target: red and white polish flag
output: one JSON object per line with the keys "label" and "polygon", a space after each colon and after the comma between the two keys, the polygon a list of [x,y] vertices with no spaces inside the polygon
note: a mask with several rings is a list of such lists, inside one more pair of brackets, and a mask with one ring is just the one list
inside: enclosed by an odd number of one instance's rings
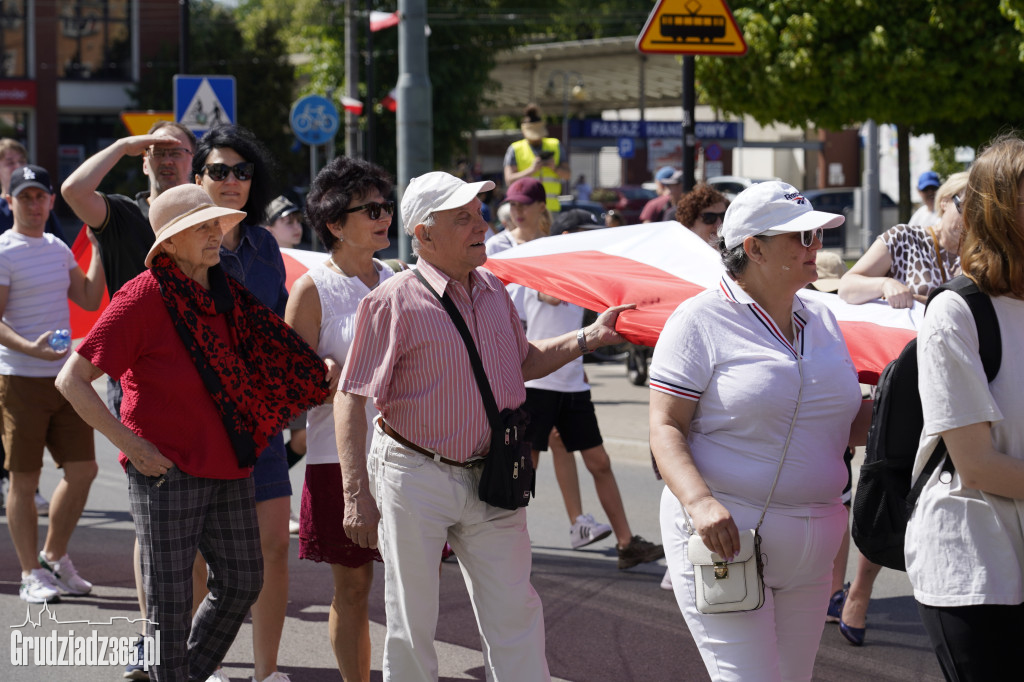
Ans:
{"label": "red and white polish flag", "polygon": [[[598,312],[616,304],[635,303],[638,309],[621,314],[616,329],[633,343],[654,346],[666,321],[681,301],[718,284],[724,270],[717,252],[680,224],[675,221],[593,230],[535,240],[490,257],[485,266],[506,283],[518,283]],[[799,295],[825,302],[838,320],[861,382],[875,384],[881,371],[915,335],[923,309],[918,303],[913,310],[895,310],[881,301],[856,306],[844,303],[834,294],[805,290]]]}
{"label": "red and white polish flag", "polygon": [[344,109],[358,116],[362,115],[364,106],[360,100],[345,96],[341,96],[340,101]]}
{"label": "red and white polish flag", "polygon": [[395,26],[400,23],[400,13],[394,12],[370,11],[370,28],[371,32],[375,32]]}
{"label": "red and white polish flag", "polygon": [[[489,258],[485,266],[506,283],[515,282],[595,311],[625,303],[636,303],[638,308],[621,314],[616,329],[633,343],[654,346],[668,317],[682,301],[718,283],[724,271],[717,253],[689,230],[675,221],[586,231],[532,241]],[[861,382],[874,384],[885,365],[896,357],[910,339],[914,338],[924,310],[920,303],[907,310],[895,310],[882,301],[858,305],[845,304],[836,295],[804,289],[799,295],[825,302],[838,320]],[[286,286],[288,290],[300,276],[326,259],[325,253],[282,248],[286,272]],[[109,301],[105,293],[99,312],[86,312],[71,302],[73,338],[84,337]],[[83,231],[72,248],[80,267],[87,269],[91,251]]]}

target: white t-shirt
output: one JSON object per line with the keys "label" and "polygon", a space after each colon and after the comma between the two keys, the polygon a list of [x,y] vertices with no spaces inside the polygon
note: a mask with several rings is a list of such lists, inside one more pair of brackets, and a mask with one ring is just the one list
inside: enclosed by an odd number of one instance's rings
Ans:
{"label": "white t-shirt", "polygon": [[[558,306],[541,301],[536,291],[520,285],[511,284],[506,287],[519,313],[521,319],[525,321],[527,339],[531,341],[559,336],[567,332],[578,330],[582,325],[584,311],[581,307],[563,301]],[[525,382],[525,387],[562,392],[578,392],[591,390],[584,376],[583,357],[578,357],[546,376]]]}
{"label": "white t-shirt", "polygon": [[505,230],[486,240],[485,245],[485,251],[488,256],[493,255],[502,251],[515,247],[517,243],[511,235],[509,230]]}
{"label": "white t-shirt", "polygon": [[[908,524],[905,543],[907,569],[917,602],[932,606],[946,607],[985,604],[1015,605],[1024,602],[1024,502],[964,487],[957,472],[949,484],[940,482],[941,467],[934,472],[926,484]],[[1011,457],[1024,458],[1024,360],[1024,355],[1014,350],[1024,335],[1024,301],[999,296],[992,299],[999,323],[1003,349],[999,372],[990,386],[979,355],[977,328],[967,303],[954,292],[942,292],[930,303],[918,336],[919,388],[926,422],[914,467],[915,479],[934,450],[940,432],[982,422],[990,422],[994,448]]]}
{"label": "white t-shirt", "polygon": [[[321,358],[331,358],[343,367],[355,333],[356,314],[359,303],[371,290],[357,277],[347,277],[333,270],[324,263],[308,272],[316,288],[320,300],[322,319],[316,351]],[[332,404],[316,406],[307,412],[307,464],[339,463]],[[377,413],[372,400],[366,400],[367,428],[366,452],[369,451],[373,430],[370,425]],[[395,274],[388,266],[375,259],[374,263],[379,273],[379,284]]]}
{"label": "white t-shirt", "polygon": [[[70,272],[78,266],[70,249],[59,238],[47,233],[40,237],[31,237],[9,230],[0,236],[0,285],[9,287],[9,298],[2,319],[11,329],[24,338],[33,341],[46,331],[70,328],[70,313],[68,299]],[[0,374],[25,377],[55,377],[66,361],[69,353],[54,361],[38,359],[0,345]]]}
{"label": "white t-shirt", "polygon": [[922,204],[914,213],[907,224],[913,226],[931,227],[938,224],[939,219],[936,213],[928,209],[927,205]]}
{"label": "white t-shirt", "polygon": [[726,274],[717,289],[708,290],[682,303],[668,320],[656,346],[650,369],[651,389],[699,402],[690,425],[689,444],[697,468],[716,497],[758,507],[765,505],[797,406],[802,379],[798,414],[786,458],[770,506],[774,512],[798,516],[815,516],[833,513],[848,479],[843,458],[853,420],[860,408],[861,396],[857,375],[836,320],[825,305],[794,295],[792,320],[798,335],[794,343],[782,337],[769,316]]}

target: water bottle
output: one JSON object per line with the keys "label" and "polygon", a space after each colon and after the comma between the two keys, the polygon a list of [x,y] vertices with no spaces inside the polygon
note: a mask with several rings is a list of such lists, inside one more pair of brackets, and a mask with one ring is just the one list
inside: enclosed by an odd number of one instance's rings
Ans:
{"label": "water bottle", "polygon": [[58,329],[51,334],[48,343],[50,348],[56,352],[63,353],[69,349],[71,342],[71,337],[69,329]]}

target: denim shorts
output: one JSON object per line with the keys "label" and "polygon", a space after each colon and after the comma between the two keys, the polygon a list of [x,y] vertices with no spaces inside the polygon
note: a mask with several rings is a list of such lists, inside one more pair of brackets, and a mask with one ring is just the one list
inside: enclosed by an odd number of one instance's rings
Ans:
{"label": "denim shorts", "polygon": [[286,454],[284,448],[283,435],[279,434],[271,438],[269,446],[258,456],[253,472],[253,476],[255,488],[255,501],[260,502],[281,497],[289,497],[292,493]]}

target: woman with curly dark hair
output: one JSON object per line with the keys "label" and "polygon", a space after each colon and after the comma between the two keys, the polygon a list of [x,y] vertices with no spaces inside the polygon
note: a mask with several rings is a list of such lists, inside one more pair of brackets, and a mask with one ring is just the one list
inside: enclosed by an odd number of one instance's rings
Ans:
{"label": "woman with curly dark hair", "polygon": [[724,195],[706,183],[701,183],[680,198],[675,212],[676,220],[698,235],[705,241],[713,245],[717,238],[717,234],[723,220],[728,203]]}
{"label": "woman with curly dark hair", "polygon": [[[356,311],[361,300],[394,272],[374,257],[374,253],[389,246],[388,232],[395,206],[388,198],[392,185],[384,170],[366,161],[339,156],[320,171],[312,184],[306,206],[307,221],[329,252],[329,257],[295,282],[284,319],[312,346],[328,366],[333,393],[354,335]],[[340,520],[346,515],[332,404],[328,402],[307,412],[307,462],[300,518],[300,558],[329,564],[333,574],[334,593],[329,616],[330,639],[343,680],[369,681],[371,648],[369,633],[368,599],[373,577],[373,562],[382,560],[377,548],[362,548],[347,538]],[[368,400],[368,422],[376,412]]]}

